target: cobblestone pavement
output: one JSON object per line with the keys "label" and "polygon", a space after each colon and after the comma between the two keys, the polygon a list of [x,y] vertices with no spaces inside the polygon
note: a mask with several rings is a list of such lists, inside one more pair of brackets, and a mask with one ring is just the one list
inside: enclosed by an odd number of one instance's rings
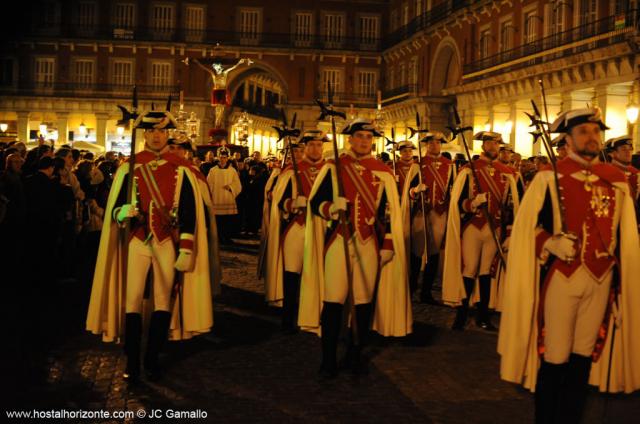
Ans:
{"label": "cobblestone pavement", "polygon": [[[317,377],[320,355],[320,341],[315,335],[304,333],[285,335],[280,332],[278,310],[264,305],[262,284],[255,279],[255,242],[244,241],[242,245],[222,252],[224,270],[223,291],[215,300],[215,323],[213,332],[190,341],[169,343],[161,358],[167,372],[159,383],[144,381],[137,387],[128,387],[121,376],[125,363],[120,346],[104,343],[83,330],[89,288],[75,283],[58,283],[53,295],[54,303],[63,301],[67,306],[47,324],[57,329],[43,353],[46,363],[42,380],[38,379],[37,364],[31,367],[29,380],[20,374],[16,382],[5,380],[5,409],[25,409],[146,410],[206,410],[207,421],[230,423],[264,422],[269,423],[314,422],[526,423],[533,422],[533,396],[524,390],[498,378],[498,357],[495,351],[497,335],[483,332],[470,323],[466,332],[449,331],[455,312],[450,308],[414,303],[414,333],[405,339],[387,339],[375,337],[366,353],[370,359],[369,374],[357,378],[345,372],[333,381],[321,382]],[[593,392],[590,396],[584,423],[636,423],[640,412],[639,394],[606,398]],[[13,374],[25,371],[17,367]],[[96,422],[123,422],[105,420]]]}

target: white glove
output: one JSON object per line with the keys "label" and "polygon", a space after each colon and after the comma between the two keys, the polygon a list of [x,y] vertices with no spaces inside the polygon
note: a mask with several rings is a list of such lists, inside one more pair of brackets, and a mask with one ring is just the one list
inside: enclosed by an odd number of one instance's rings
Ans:
{"label": "white glove", "polygon": [[386,249],[381,249],[379,254],[380,256],[380,265],[381,269],[383,267],[392,260],[394,255],[394,251]]}
{"label": "white glove", "polygon": [[134,217],[138,215],[138,212],[134,205],[130,204],[125,204],[120,207],[120,209],[117,214],[116,218],[119,223],[123,222],[125,219],[129,219]]}
{"label": "white glove", "polygon": [[483,204],[487,203],[487,196],[485,192],[483,192],[474,197],[471,202],[471,208],[474,210],[478,209]]}
{"label": "white glove", "polygon": [[411,189],[413,193],[413,195],[417,195],[421,193],[421,192],[425,192],[427,190],[427,186],[425,184],[421,183]]}
{"label": "white glove", "polygon": [[346,211],[347,209],[347,199],[343,197],[336,197],[331,205],[329,209],[330,214],[333,219],[337,219],[338,216],[340,211]]}
{"label": "white glove", "polygon": [[307,198],[304,196],[297,196],[297,197],[293,199],[291,205],[292,209],[297,210],[299,210],[307,207]]}
{"label": "white glove", "polygon": [[550,238],[546,241],[543,247],[544,249],[558,258],[566,262],[571,262],[574,258],[576,254],[576,250],[574,240],[567,236],[563,235],[558,235]]}
{"label": "white glove", "polygon": [[177,271],[184,272],[188,272],[192,270],[194,265],[194,256],[192,251],[188,249],[179,249],[179,253],[178,257],[175,262],[174,266]]}

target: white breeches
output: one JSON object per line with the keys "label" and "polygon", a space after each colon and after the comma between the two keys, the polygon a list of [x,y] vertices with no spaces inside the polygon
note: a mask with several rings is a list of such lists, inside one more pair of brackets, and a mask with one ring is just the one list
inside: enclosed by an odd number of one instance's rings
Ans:
{"label": "white breeches", "polygon": [[544,308],[545,336],[544,340],[545,348],[544,356],[546,361],[555,364],[561,364],[567,362],[572,352],[586,357],[592,354],[600,326],[602,322],[607,305],[612,277],[611,270],[600,283],[588,273],[584,266],[580,266],[568,280],[562,272],[555,271],[550,280],[546,294]]}
{"label": "white breeches", "polygon": [[285,235],[283,245],[284,265],[285,271],[292,272],[301,274],[302,270],[304,251],[304,243],[305,227],[296,222],[294,222]]}
{"label": "white breeches", "polygon": [[474,225],[469,224],[463,232],[461,245],[462,249],[463,267],[463,277],[474,278],[478,275],[486,275],[490,274],[492,262],[497,252],[496,246],[488,224],[485,224],[480,231]]}
{"label": "white breeches", "polygon": [[134,237],[129,244],[129,253],[127,269],[126,308],[126,313],[141,313],[145,285],[149,268],[153,266],[153,284],[154,310],[170,311],[171,294],[174,281],[175,270],[174,265],[176,259],[175,250],[172,240],[169,238],[160,244],[153,237],[148,244]]}
{"label": "white breeches", "polygon": [[[378,253],[373,236],[364,244],[354,237],[349,243],[349,253],[350,261],[353,272],[353,287],[355,304],[365,304],[372,302],[376,280],[379,260]],[[344,304],[348,294],[348,284],[345,260],[343,236],[338,235],[328,249],[325,258],[324,271],[325,275],[324,300],[328,302],[332,302]]]}
{"label": "white breeches", "polygon": [[[430,232],[427,239],[428,245],[428,254],[433,255],[438,254],[441,248],[447,222],[447,213],[439,215],[433,209],[427,213],[428,223]],[[413,256],[423,256],[424,252],[424,222],[422,216],[422,211],[418,211],[412,220],[411,235],[411,247]]]}

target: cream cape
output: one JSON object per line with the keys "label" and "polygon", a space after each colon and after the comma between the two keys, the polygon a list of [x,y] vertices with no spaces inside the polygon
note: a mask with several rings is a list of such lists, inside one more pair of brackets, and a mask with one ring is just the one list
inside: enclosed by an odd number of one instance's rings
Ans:
{"label": "cream cape", "polygon": [[[401,337],[412,332],[412,310],[409,296],[407,270],[400,205],[394,177],[389,173],[373,171],[374,175],[380,179],[385,190],[390,211],[392,241],[395,253],[391,262],[385,265],[379,274],[378,288],[374,319],[373,329],[382,335]],[[320,334],[320,317],[324,296],[324,254],[326,221],[312,213],[308,207],[306,219],[304,261],[301,283],[300,306],[298,324],[302,329]],[[327,163],[323,167],[316,178],[309,197],[309,202],[314,196],[328,172],[332,178],[333,198],[338,197],[335,165]]]}
{"label": "cream cape", "polygon": [[[401,195],[401,205],[403,228],[403,235],[405,243],[405,251],[407,260],[409,265],[411,254],[411,205],[412,201],[409,195],[410,184],[413,179],[419,172],[419,166],[414,163],[410,167],[407,173]],[[428,256],[425,259],[423,254],[423,259],[427,260]]]}
{"label": "cream cape", "polygon": [[[457,307],[466,296],[462,273],[462,254],[461,243],[462,239],[461,224],[461,216],[458,205],[467,177],[469,180],[469,187],[475,186],[470,167],[460,169],[452,188],[445,242],[445,257],[444,255],[442,298],[444,303]],[[514,214],[518,212],[519,202],[515,180],[511,174],[504,174],[507,178],[514,205]],[[501,304],[498,294],[502,291],[497,289],[496,284],[492,284],[489,306],[493,308]],[[479,295],[476,281],[476,288],[471,296],[472,301],[479,299]]]}
{"label": "cream cape", "polygon": [[[282,222],[279,204],[283,196],[290,180],[292,185],[292,197],[295,198],[298,192],[297,182],[292,169],[287,169],[280,174],[272,193],[272,199],[270,213],[266,255],[265,268],[266,271],[264,280],[265,284],[265,296],[267,301],[274,306],[282,306],[283,293],[284,259],[282,245],[283,241],[281,224]],[[316,230],[316,236],[322,236],[323,227],[318,227]],[[301,254],[304,252],[293,252],[296,254]]]}
{"label": "cream cape", "polygon": [[[507,267],[502,317],[498,341],[498,352],[501,356],[501,378],[511,382],[522,384],[531,391],[535,390],[538,369],[540,359],[537,350],[538,327],[536,317],[539,304],[539,276],[540,266],[535,254],[535,234],[539,212],[542,208],[547,190],[551,195],[554,217],[554,228],[561,228],[553,172],[541,171],[535,177],[527,189],[520,210],[516,216],[510,241],[509,262],[519,265]],[[616,201],[621,207],[619,236],[621,293],[618,299],[618,311],[613,313],[609,325],[609,333],[600,360],[592,365],[589,383],[598,387],[600,391],[606,391],[612,328],[615,314],[618,325],[615,337],[609,392],[630,392],[640,389],[640,286],[637,282],[640,274],[640,247],[633,204],[627,183],[614,183],[619,188]]]}
{"label": "cream cape", "polygon": [[274,168],[265,185],[264,191],[263,212],[262,216],[260,244],[259,246],[257,268],[257,278],[260,279],[264,277],[266,272],[265,265],[265,260],[267,251],[270,211],[271,202],[269,199],[268,195],[281,172],[281,168]]}
{"label": "cream cape", "polygon": [[[125,177],[128,173],[129,163],[120,166],[115,174],[113,184],[109,195],[101,237],[86,324],[87,330],[95,334],[101,334],[104,342],[120,341],[124,333],[125,299],[126,288],[123,273],[123,247],[122,232],[112,216],[113,209]],[[195,259],[193,271],[184,273],[183,286],[183,300],[177,299],[174,304],[169,335],[169,339],[174,340],[187,339],[199,334],[209,332],[213,324],[213,311],[211,287],[212,277],[210,273],[209,254],[207,242],[207,230],[205,222],[205,209],[203,201],[197,201],[208,197],[202,193],[197,179],[190,169],[180,166],[178,170],[177,190],[174,199],[179,199],[183,178],[187,177],[193,189],[196,202],[196,227],[194,232],[195,242],[194,249]],[[180,329],[180,304],[182,307],[184,328]]]}

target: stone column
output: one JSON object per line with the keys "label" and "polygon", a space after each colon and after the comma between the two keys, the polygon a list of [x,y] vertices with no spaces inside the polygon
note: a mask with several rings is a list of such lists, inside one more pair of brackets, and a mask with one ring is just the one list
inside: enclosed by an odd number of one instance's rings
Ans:
{"label": "stone column", "polygon": [[27,143],[29,140],[29,134],[30,130],[29,125],[29,120],[30,112],[26,111],[17,111],[17,140]]}
{"label": "stone column", "polygon": [[106,140],[107,136],[106,132],[108,117],[109,119],[109,114],[105,113],[96,113],[96,144],[106,148]]}
{"label": "stone column", "polygon": [[58,133],[58,144],[66,144],[68,141],[68,118],[69,112],[56,112],[57,123]]}

